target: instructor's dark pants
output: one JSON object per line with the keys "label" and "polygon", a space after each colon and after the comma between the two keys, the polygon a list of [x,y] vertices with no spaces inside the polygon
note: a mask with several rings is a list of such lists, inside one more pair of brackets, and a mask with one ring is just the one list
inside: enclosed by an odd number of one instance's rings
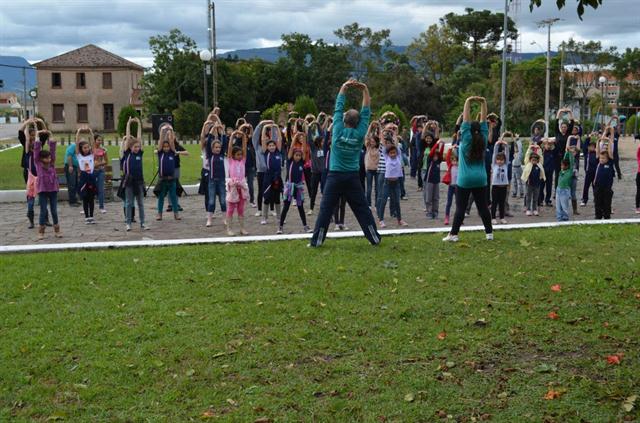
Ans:
{"label": "instructor's dark pants", "polygon": [[372,213],[367,203],[364,191],[360,182],[359,172],[329,172],[327,177],[319,212],[311,242],[311,247],[317,247],[321,246],[326,238],[332,214],[341,197],[343,195],[360,224],[364,234],[372,245],[378,245],[381,241],[381,237],[377,230],[376,224]]}

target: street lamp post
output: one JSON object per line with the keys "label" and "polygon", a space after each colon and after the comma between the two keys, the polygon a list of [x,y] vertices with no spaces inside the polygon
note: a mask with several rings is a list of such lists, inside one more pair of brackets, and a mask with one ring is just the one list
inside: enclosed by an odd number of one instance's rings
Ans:
{"label": "street lamp post", "polygon": [[547,46],[546,67],[546,77],[545,100],[545,132],[544,137],[547,138],[549,134],[549,118],[550,96],[550,84],[551,62],[551,26],[555,23],[561,19],[557,18],[551,18],[538,22],[538,27],[542,27],[546,26],[548,34]]}
{"label": "street lamp post", "polygon": [[208,64],[211,60],[212,56],[211,51],[207,49],[200,51],[199,55],[201,60],[203,61],[203,75],[204,97],[204,112],[206,117],[208,113],[208,94],[207,75],[209,72],[209,64]]}
{"label": "street lamp post", "polygon": [[599,82],[601,86],[602,107],[601,120],[601,127],[604,132],[604,125],[605,119],[604,115],[606,110],[605,93],[605,85],[607,81],[607,78],[603,75],[599,77]]}

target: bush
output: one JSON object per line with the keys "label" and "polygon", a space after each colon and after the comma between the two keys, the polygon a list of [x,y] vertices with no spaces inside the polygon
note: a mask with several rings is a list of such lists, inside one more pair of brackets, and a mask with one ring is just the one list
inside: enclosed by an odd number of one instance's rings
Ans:
{"label": "bush", "polygon": [[[122,108],[119,113],[118,118],[117,132],[121,137],[125,134],[127,122],[130,117],[135,117],[140,118],[140,116],[134,107],[129,105]],[[137,130],[137,124],[134,123],[131,127],[131,133],[135,134]]]}
{"label": "bush", "polygon": [[384,113],[388,112],[392,112],[399,118],[400,122],[399,126],[399,130],[408,127],[409,122],[405,114],[398,105],[388,105],[388,104],[381,107],[374,115],[374,119],[379,119]]}
{"label": "bush", "polygon": [[640,133],[640,120],[638,123],[637,121],[638,127],[636,128],[636,122],[640,117],[637,115],[631,115],[627,120],[625,126],[625,131],[627,135],[633,135],[634,133],[637,128]]}
{"label": "bush", "polygon": [[313,98],[306,95],[303,95],[297,98],[294,106],[294,110],[299,113],[300,117],[303,118],[308,114],[312,114],[317,117],[318,112],[318,108]]}
{"label": "bush", "polygon": [[263,120],[272,120],[277,123],[278,121],[283,114],[285,122],[288,114],[294,107],[289,103],[282,103],[280,104],[275,104],[269,108],[262,112],[261,116]]}
{"label": "bush", "polygon": [[189,101],[180,104],[178,108],[173,111],[174,125],[174,129],[181,137],[190,136],[195,136],[199,134],[204,117],[204,107],[198,103]]}

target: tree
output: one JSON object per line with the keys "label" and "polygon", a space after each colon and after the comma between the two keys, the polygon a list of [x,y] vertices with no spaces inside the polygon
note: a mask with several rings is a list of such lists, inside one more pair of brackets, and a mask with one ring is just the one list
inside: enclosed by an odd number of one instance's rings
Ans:
{"label": "tree", "polygon": [[173,111],[174,123],[174,130],[183,137],[190,136],[194,136],[199,133],[203,121],[205,117],[205,112],[203,107],[201,104],[194,102],[188,101],[180,104],[178,108]]}
{"label": "tree", "polygon": [[580,118],[586,118],[587,107],[589,98],[593,89],[598,87],[598,80],[606,66],[614,62],[616,57],[616,47],[611,47],[607,49],[603,49],[601,43],[596,41],[580,42],[571,38],[568,42],[563,42],[562,46],[565,51],[565,55],[567,62],[574,70],[571,74],[573,80],[573,84],[575,96],[580,103]]}
{"label": "tree", "polygon": [[285,103],[279,104],[277,103],[262,112],[261,118],[265,120],[272,120],[279,124],[285,125],[288,117],[288,113],[293,110],[293,105],[289,103]]}
{"label": "tree", "polygon": [[433,24],[424,32],[414,39],[408,47],[408,53],[413,60],[417,65],[422,74],[426,76],[430,81],[438,81],[447,75],[452,73],[455,69],[463,60],[466,54],[464,46],[455,42],[452,30],[448,26]]}
{"label": "tree", "polygon": [[183,101],[193,101],[202,102],[203,82],[203,65],[198,56],[196,42],[178,29],[171,29],[168,35],[159,35],[150,37],[149,44],[154,60],[151,70],[145,74],[141,82],[144,89],[143,96],[145,106],[150,113],[159,113],[173,110]]}
{"label": "tree", "polygon": [[407,128],[409,124],[409,121],[406,115],[400,107],[396,104],[390,105],[392,104],[385,104],[377,110],[374,116],[375,119],[379,119],[383,114],[387,112],[391,112],[395,114],[400,121],[399,125],[399,129],[402,130],[402,128]]}
{"label": "tree", "polygon": [[[140,116],[136,109],[130,105],[122,107],[118,115],[118,120],[117,131],[120,136],[124,135],[126,131],[126,126],[129,118],[132,117],[140,118]],[[133,123],[131,126],[131,134],[137,134],[137,123]]]}
{"label": "tree", "polygon": [[[596,9],[602,4],[603,0],[577,0],[578,5],[577,6],[577,14],[581,21],[585,10],[585,6],[593,7],[591,8]],[[530,11],[533,11],[534,7],[540,7],[542,3],[542,0],[530,0]],[[556,4],[559,10],[563,8],[566,4],[566,0],[556,0]]]}
{"label": "tree", "polygon": [[[481,58],[483,51],[487,52],[489,56],[496,53],[496,47],[503,35],[504,13],[493,13],[488,10],[477,11],[472,8],[465,8],[466,14],[460,15],[449,13],[441,19],[441,23],[446,25],[452,30],[452,35],[456,41],[468,46],[471,51],[471,62],[475,64]],[[517,31],[514,21],[509,17],[507,23],[508,37],[512,39],[517,35]]]}
{"label": "tree", "polygon": [[630,81],[640,81],[640,49],[636,48],[631,49],[627,48],[618,61],[616,61],[614,69],[614,74],[620,85],[620,91],[619,104],[626,105],[640,106],[640,86]]}
{"label": "tree", "polygon": [[392,60],[385,63],[381,71],[372,71],[369,76],[369,83],[373,96],[373,104],[374,108],[387,104],[397,104],[401,106],[403,111],[410,115],[427,114],[438,119],[442,117],[442,105],[440,101],[440,95],[436,87],[429,81],[418,74],[411,65],[409,59],[406,55],[390,54]]}
{"label": "tree", "polygon": [[366,27],[361,27],[355,22],[335,31],[334,34],[341,40],[341,44],[347,51],[348,57],[350,62],[354,68],[354,73],[356,77],[360,78],[368,74],[368,71],[382,64],[384,60],[385,49],[391,46],[390,33],[390,29],[383,29],[379,31],[374,31],[370,28]]}
{"label": "tree", "polygon": [[295,100],[294,110],[299,113],[302,118],[308,114],[318,115],[318,108],[313,98],[306,95],[302,95]]}

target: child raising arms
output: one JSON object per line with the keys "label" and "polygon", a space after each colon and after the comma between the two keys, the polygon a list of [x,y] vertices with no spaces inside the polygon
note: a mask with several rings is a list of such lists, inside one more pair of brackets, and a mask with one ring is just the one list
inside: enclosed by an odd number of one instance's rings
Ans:
{"label": "child raising arms", "polygon": [[[76,153],[79,169],[79,193],[82,199],[85,218],[85,224],[95,224],[94,216],[95,196],[98,192],[97,185],[97,180],[94,172],[95,162],[92,143],[94,136],[92,130],[87,126],[81,126],[76,133]],[[88,140],[81,139],[81,133],[88,133]]]}
{"label": "child raising arms", "polygon": [[157,148],[158,162],[158,175],[160,187],[157,203],[157,209],[158,213],[156,220],[161,221],[165,198],[168,194],[174,214],[174,220],[181,220],[178,210],[176,187],[176,181],[174,177],[175,171],[175,161],[176,155],[174,142],[175,138],[173,130],[170,126],[161,127]]}
{"label": "child raising arms", "polygon": [[[123,143],[123,154],[121,160],[121,168],[124,174],[125,201],[126,219],[126,231],[130,231],[133,218],[134,200],[137,202],[141,229],[146,230],[150,229],[145,224],[144,202],[145,188],[143,173],[142,127],[140,120],[137,118],[129,118],[126,128],[126,134]],[[137,137],[130,136],[130,126],[132,122],[137,122]]]}
{"label": "child raising arms", "polygon": [[226,180],[226,201],[227,205],[226,220],[226,229],[229,236],[235,235],[231,229],[231,225],[233,217],[234,211],[237,212],[241,235],[249,235],[244,226],[244,210],[245,204],[249,198],[249,190],[246,178],[246,167],[248,134],[242,130],[250,125],[244,124],[237,130],[233,132],[230,138],[233,140],[237,137],[242,138],[242,147],[237,146],[233,146],[233,142],[229,142],[228,147],[228,177]]}
{"label": "child raising arms", "polygon": [[289,162],[287,179],[284,190],[284,207],[281,214],[279,226],[277,234],[282,234],[285,221],[292,202],[295,200],[303,226],[305,232],[309,233],[311,230],[307,224],[304,208],[304,183],[305,179],[304,172],[303,152],[298,148],[289,150]]}
{"label": "child raising arms", "polygon": [[[281,176],[281,171],[283,159],[281,152],[282,144],[282,140],[279,129],[275,124],[269,127],[265,125],[263,128],[262,145],[262,151],[265,158],[266,168],[263,178],[263,187],[264,191],[263,196],[264,206],[263,204],[261,225],[266,225],[270,205],[275,205],[276,212],[279,219],[281,213],[280,204],[280,198],[283,187]],[[267,137],[267,128],[270,128],[270,137]]]}
{"label": "child raising arms", "polygon": [[[44,239],[46,218],[47,214],[47,205],[49,207],[54,226],[54,233],[57,238],[61,237],[57,211],[57,197],[59,189],[59,185],[55,169],[56,149],[56,141],[51,138],[50,132],[45,130],[36,132],[36,138],[34,145],[33,155],[38,177],[36,183],[36,191],[38,195],[40,205],[38,241]],[[42,150],[42,143],[48,141],[49,150]]]}

